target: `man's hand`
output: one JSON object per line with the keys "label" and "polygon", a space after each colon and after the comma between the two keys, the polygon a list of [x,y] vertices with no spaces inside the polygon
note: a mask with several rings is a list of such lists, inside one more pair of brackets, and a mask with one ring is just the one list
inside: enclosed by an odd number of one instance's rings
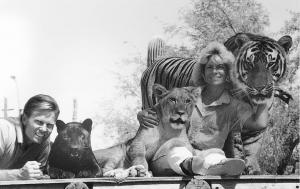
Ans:
{"label": "man's hand", "polygon": [[41,163],[34,161],[28,161],[20,170],[20,175],[21,179],[25,180],[32,179],[40,179],[43,175],[42,170],[41,172],[40,167]]}
{"label": "man's hand", "polygon": [[140,125],[146,128],[153,128],[157,126],[158,126],[159,120],[158,120],[156,112],[152,109],[147,109],[143,110],[139,112],[138,112],[137,116],[138,122],[139,120]]}

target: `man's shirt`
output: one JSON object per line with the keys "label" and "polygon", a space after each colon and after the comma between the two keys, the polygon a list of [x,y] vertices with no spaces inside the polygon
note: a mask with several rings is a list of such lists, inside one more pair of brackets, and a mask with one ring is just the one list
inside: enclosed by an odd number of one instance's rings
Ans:
{"label": "man's shirt", "polygon": [[0,118],[0,169],[18,169],[24,166],[27,161],[36,161],[41,163],[41,169],[45,168],[48,156],[50,152],[50,139],[40,144],[32,144],[26,145],[24,141],[24,134],[23,130],[22,125],[19,118],[9,118],[6,120]]}

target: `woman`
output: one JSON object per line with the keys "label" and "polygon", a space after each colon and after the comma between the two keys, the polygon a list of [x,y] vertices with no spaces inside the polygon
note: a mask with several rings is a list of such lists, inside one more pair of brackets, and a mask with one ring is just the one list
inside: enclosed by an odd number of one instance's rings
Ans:
{"label": "woman", "polygon": [[[232,97],[229,92],[232,86],[230,77],[232,69],[231,69],[234,59],[233,55],[220,43],[213,42],[203,50],[200,57],[201,73],[204,86],[201,86],[201,93],[198,97],[195,109],[192,115],[188,134],[189,140],[194,149],[193,152],[184,146],[175,146],[171,144],[163,146],[159,152],[162,154],[156,155],[152,163],[152,171],[158,174],[165,171],[161,169],[171,169],[176,173],[182,175],[192,175],[196,174],[207,175],[238,175],[242,173],[245,167],[243,160],[236,158],[226,158],[224,152],[221,150],[224,146],[225,141],[230,133],[234,133],[240,136],[241,129],[245,125],[251,125],[251,128],[263,128],[267,123],[267,110],[266,105],[258,105],[255,113],[248,103],[247,104]],[[138,119],[141,125],[147,127],[154,127],[157,123],[155,112],[148,110],[144,110],[138,113]]]}

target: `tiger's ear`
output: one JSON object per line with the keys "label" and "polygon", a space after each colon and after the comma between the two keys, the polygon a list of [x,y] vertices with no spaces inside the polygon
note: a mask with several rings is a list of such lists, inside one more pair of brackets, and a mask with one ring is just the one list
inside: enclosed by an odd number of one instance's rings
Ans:
{"label": "tiger's ear", "polygon": [[87,119],[82,122],[82,127],[85,129],[90,133],[92,129],[92,120],[88,118],[89,119]]}
{"label": "tiger's ear", "polygon": [[250,40],[248,36],[245,34],[240,34],[236,36],[235,43],[238,47],[239,48],[241,48],[244,44]]}
{"label": "tiger's ear", "polygon": [[277,42],[283,47],[286,53],[288,53],[290,48],[291,48],[293,41],[292,43],[292,38],[288,35],[284,35],[286,36],[281,37]]}
{"label": "tiger's ear", "polygon": [[66,125],[62,120],[57,120],[56,122],[57,132],[59,133],[63,130],[65,130],[63,129],[67,126]]}
{"label": "tiger's ear", "polygon": [[153,87],[153,93],[155,97],[159,99],[163,98],[166,94],[168,94],[169,91],[163,86],[159,84],[154,84]]}

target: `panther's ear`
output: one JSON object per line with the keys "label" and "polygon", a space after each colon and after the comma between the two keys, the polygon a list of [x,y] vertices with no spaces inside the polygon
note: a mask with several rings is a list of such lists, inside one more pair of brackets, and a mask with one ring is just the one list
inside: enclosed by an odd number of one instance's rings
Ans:
{"label": "panther's ear", "polygon": [[286,53],[288,53],[290,48],[291,48],[293,41],[292,43],[292,38],[288,35],[286,35],[282,37],[278,40],[278,42],[284,49]]}
{"label": "panther's ear", "polygon": [[84,120],[82,124],[82,127],[88,131],[90,134],[92,127],[92,120],[88,118],[89,119]]}
{"label": "panther's ear", "polygon": [[237,48],[241,48],[244,44],[250,40],[248,36],[245,34],[240,34],[238,35],[237,35],[235,39],[235,44],[239,47]]}
{"label": "panther's ear", "polygon": [[65,130],[63,129],[67,126],[66,125],[62,120],[57,120],[56,122],[57,132],[59,133],[63,130]]}
{"label": "panther's ear", "polygon": [[163,98],[166,94],[168,94],[169,91],[163,86],[159,84],[154,84],[153,87],[153,93],[155,97],[159,99]]}

